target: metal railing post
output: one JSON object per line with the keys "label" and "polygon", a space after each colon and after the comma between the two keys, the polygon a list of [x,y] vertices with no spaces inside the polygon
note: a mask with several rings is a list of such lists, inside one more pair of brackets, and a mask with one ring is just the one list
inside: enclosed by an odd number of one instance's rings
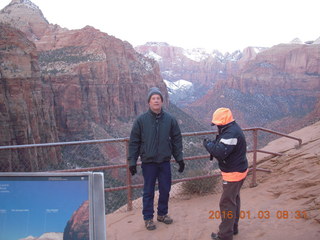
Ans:
{"label": "metal railing post", "polygon": [[132,210],[132,180],[129,168],[128,153],[129,155],[129,141],[125,141],[126,147],[126,162],[127,168],[126,166],[127,182],[127,210],[130,211]]}
{"label": "metal railing post", "polygon": [[257,186],[256,179],[256,169],[257,153],[257,147],[258,135],[258,131],[259,130],[255,129],[253,131],[253,157],[252,174],[252,181],[250,187],[254,187]]}

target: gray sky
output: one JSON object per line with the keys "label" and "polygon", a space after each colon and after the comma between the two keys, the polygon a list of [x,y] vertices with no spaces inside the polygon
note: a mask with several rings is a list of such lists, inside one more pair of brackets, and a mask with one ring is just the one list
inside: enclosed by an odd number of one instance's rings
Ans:
{"label": "gray sky", "polygon": [[[223,52],[229,51],[240,50],[248,46],[256,46],[269,47],[281,43],[287,43],[295,38],[299,38],[303,41],[316,40],[320,35],[318,24],[319,13],[318,0],[198,0],[176,0],[68,0],[32,0],[42,11],[48,22],[70,29],[79,29],[87,25],[92,26],[108,34],[129,42],[134,46],[143,44],[149,41],[159,41],[166,42],[172,45],[187,48],[205,48],[209,50],[217,49]],[[12,1],[10,0],[0,0],[0,10]]]}

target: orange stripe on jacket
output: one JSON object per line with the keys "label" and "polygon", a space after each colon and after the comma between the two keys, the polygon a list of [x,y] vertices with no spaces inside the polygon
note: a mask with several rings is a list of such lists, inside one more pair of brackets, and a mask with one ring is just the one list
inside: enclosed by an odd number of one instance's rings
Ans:
{"label": "orange stripe on jacket", "polygon": [[248,168],[245,172],[222,172],[221,170],[222,177],[224,181],[232,182],[236,182],[240,181],[246,177],[248,172]]}

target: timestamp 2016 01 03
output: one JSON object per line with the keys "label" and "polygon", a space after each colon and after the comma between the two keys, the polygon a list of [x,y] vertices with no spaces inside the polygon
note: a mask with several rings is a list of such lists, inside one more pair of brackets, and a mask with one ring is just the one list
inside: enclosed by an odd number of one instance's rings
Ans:
{"label": "timestamp 2016 01 03", "polygon": [[[241,210],[238,217],[241,219],[272,219],[270,218],[277,219],[303,219],[301,218],[308,219],[307,212],[303,210],[296,210],[292,211],[288,210],[272,210],[274,211],[266,210],[255,211],[245,210]],[[231,219],[237,217],[232,211],[218,211],[210,210],[209,213],[209,219],[219,219],[224,218]]]}

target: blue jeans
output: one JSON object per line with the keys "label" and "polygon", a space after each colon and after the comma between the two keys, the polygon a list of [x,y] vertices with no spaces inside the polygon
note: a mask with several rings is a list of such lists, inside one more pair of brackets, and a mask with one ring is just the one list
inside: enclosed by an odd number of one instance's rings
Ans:
{"label": "blue jeans", "polygon": [[160,163],[142,163],[142,171],[144,179],[143,198],[143,210],[142,212],[144,220],[148,220],[153,218],[154,214],[154,197],[156,180],[158,180],[159,194],[157,214],[160,216],[166,215],[168,212],[168,207],[169,195],[171,188],[171,167],[170,162],[164,162]]}

